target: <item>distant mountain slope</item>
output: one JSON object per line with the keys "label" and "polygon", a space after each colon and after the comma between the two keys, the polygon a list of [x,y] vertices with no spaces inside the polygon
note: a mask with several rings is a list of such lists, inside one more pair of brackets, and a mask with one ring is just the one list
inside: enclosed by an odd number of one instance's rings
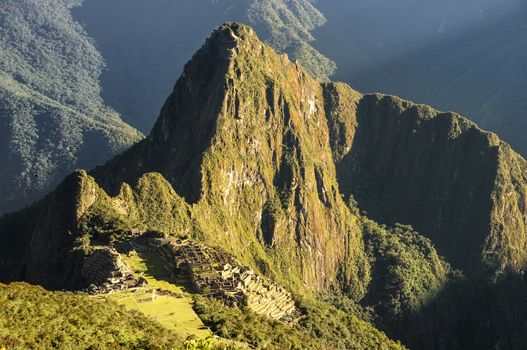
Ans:
{"label": "distant mountain slope", "polygon": [[0,157],[3,166],[0,172],[0,213],[16,209],[38,198],[57,184],[58,180],[77,167],[91,167],[102,162],[141,139],[140,133],[122,121],[116,113],[104,106],[101,99],[98,78],[102,65],[102,59],[79,25],[70,18],[69,9],[76,2],[66,1],[51,1],[7,0],[0,4]]}
{"label": "distant mountain slope", "polygon": [[[435,47],[426,48],[403,63],[401,59],[387,65],[388,69],[398,72],[398,77],[405,76],[409,78],[402,87],[393,86],[388,88],[394,92],[396,87],[405,96],[422,102],[426,102],[444,109],[455,110],[469,117],[480,126],[495,132],[523,155],[527,155],[527,115],[525,111],[527,107],[527,71],[524,64],[527,59],[527,9],[501,19],[471,30],[459,38],[453,38]],[[441,58],[443,52],[449,52],[448,57]]]}
{"label": "distant mountain slope", "polygon": [[106,103],[117,109],[129,123],[148,133],[153,125],[166,95],[170,93],[174,82],[181,73],[184,65],[213,29],[227,21],[238,21],[252,25],[263,39],[277,49],[303,61],[304,66],[317,76],[326,78],[332,75],[335,69],[334,64],[311,47],[310,42],[313,38],[309,32],[324,23],[325,19],[310,0],[252,0],[248,1],[238,0],[189,0],[85,0],[82,6],[74,10],[75,18],[84,24],[89,35],[93,37],[108,66],[102,75],[103,95]]}
{"label": "distant mountain slope", "polygon": [[525,111],[527,107],[527,74],[524,63],[527,59],[527,8],[524,2],[517,0],[480,0],[428,2],[414,0],[395,2],[386,0],[368,1],[317,1],[317,7],[328,20],[324,26],[314,31],[316,49],[336,62],[338,69],[334,78],[348,82],[361,91],[390,93],[421,103],[432,105],[441,110],[453,110],[459,112],[475,122],[481,127],[497,133],[523,155],[527,155],[527,140],[524,136],[527,129],[527,119]]}

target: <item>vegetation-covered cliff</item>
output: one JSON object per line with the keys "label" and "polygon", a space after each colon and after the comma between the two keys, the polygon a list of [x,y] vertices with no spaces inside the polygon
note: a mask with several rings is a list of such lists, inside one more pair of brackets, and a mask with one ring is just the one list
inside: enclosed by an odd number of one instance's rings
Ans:
{"label": "vegetation-covered cliff", "polygon": [[508,269],[519,273],[525,266],[526,238],[525,234],[526,210],[525,176],[527,168],[527,162],[494,134],[483,131],[474,124],[454,113],[440,113],[426,106],[413,104],[395,97],[379,95],[371,95],[363,98],[351,109],[349,114],[338,114],[343,120],[336,124],[349,125],[349,131],[340,133],[351,135],[338,145],[344,151],[337,165],[339,182],[342,190],[347,196],[353,195],[360,208],[366,211],[369,217],[388,224],[409,223],[432,240],[442,255],[457,268],[461,268],[468,273],[488,271],[503,272]]}
{"label": "vegetation-covered cliff", "polygon": [[[359,229],[339,194],[329,141],[329,134],[324,115],[322,90],[319,82],[307,75],[301,66],[290,62],[285,55],[278,55],[260,41],[252,30],[234,25],[218,30],[197,53],[186,67],[172,94],[167,101],[150,136],[121,156],[93,172],[96,181],[112,193],[116,193],[122,181],[133,184],[146,172],[159,172],[173,185],[176,192],[195,206],[195,220],[202,223],[204,232],[211,241],[227,245],[239,255],[252,255],[253,261],[263,269],[288,276],[293,280],[302,281],[315,289],[324,289],[336,284],[337,275],[342,287],[354,289],[353,293],[362,294],[369,278],[368,268],[365,262]],[[288,257],[289,265],[278,268],[283,257]],[[266,249],[274,252],[271,260]]]}

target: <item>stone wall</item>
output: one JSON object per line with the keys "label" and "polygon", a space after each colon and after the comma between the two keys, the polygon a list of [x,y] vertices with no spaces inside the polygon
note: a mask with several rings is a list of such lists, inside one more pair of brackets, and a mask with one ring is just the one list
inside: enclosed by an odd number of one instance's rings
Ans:
{"label": "stone wall", "polygon": [[83,264],[81,271],[82,276],[85,280],[88,287],[87,291],[92,294],[105,294],[137,287],[144,285],[147,282],[141,279],[137,281],[132,275],[129,268],[122,260],[119,254],[114,248],[108,247],[104,247],[94,251],[91,255],[86,258]]}
{"label": "stone wall", "polygon": [[242,265],[230,255],[219,249],[208,247],[191,240],[182,240],[170,237],[161,238],[144,238],[133,242],[134,247],[139,250],[148,250],[157,252],[165,262],[165,266],[179,284],[187,284],[199,293],[206,296],[222,300],[228,305],[237,306],[246,305],[256,313],[276,319],[286,320],[294,314],[296,309],[291,294],[280,286],[258,275],[250,268]]}

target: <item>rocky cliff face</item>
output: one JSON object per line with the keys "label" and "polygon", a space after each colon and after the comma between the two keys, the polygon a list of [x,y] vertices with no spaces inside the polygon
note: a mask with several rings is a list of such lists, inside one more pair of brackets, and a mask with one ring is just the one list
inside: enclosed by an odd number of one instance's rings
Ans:
{"label": "rocky cliff face", "polygon": [[[278,55],[259,40],[251,29],[234,24],[218,29],[186,67],[164,107],[151,135],[127,153],[93,172],[98,183],[111,192],[115,192],[122,181],[134,184],[142,174],[153,171],[161,173],[188,202],[193,204],[196,219],[206,240],[228,246],[229,250],[251,261],[268,273],[285,276],[293,272],[292,279],[304,283],[314,289],[326,289],[340,281],[340,287],[361,294],[368,279],[368,268],[364,257],[360,231],[339,193],[330,145],[328,128],[325,115],[323,90],[319,82],[310,77],[298,64],[290,62],[285,55]],[[282,266],[281,257],[287,257],[292,265]]]}

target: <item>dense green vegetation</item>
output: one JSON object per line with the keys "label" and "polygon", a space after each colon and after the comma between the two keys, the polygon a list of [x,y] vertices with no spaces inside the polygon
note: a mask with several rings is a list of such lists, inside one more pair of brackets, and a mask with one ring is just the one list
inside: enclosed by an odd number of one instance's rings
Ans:
{"label": "dense green vegetation", "polygon": [[102,68],[102,58],[80,26],[73,21],[69,13],[69,9],[77,1],[61,0],[44,0],[37,3],[29,1],[4,1],[1,8],[2,28],[1,46],[2,58],[0,65],[2,71],[30,89],[37,91],[50,98],[64,104],[86,112],[99,112],[102,104],[98,82],[98,77]]}
{"label": "dense green vegetation", "polygon": [[48,292],[41,288],[21,283],[0,286],[0,347],[4,346],[10,349],[49,349],[53,348],[92,349],[120,348],[125,349],[175,349],[181,347],[183,342],[172,333],[144,316],[140,313],[127,311],[116,303],[92,298],[85,295],[61,292]]}
{"label": "dense green vegetation", "polygon": [[293,325],[288,325],[255,315],[249,309],[226,308],[222,303],[201,298],[197,298],[195,306],[196,311],[202,320],[219,336],[245,342],[256,349],[288,349],[292,350],[309,349],[330,349],[334,350],[345,349],[404,349],[401,344],[391,341],[381,332],[357,317],[320,302],[307,301],[300,303],[300,308],[303,314]]}
{"label": "dense green vegetation", "polygon": [[76,1],[55,0],[33,1],[9,1],[0,3],[0,137],[0,159],[3,165],[0,175],[0,213],[18,208],[41,196],[55,185],[69,172],[78,167],[91,167],[104,161],[139,140],[141,136],[136,130],[125,124],[115,112],[105,107],[100,96],[99,75],[102,68],[102,58],[89,38],[78,24],[73,21],[69,12]]}
{"label": "dense green vegetation", "polygon": [[419,313],[422,307],[428,304],[442,289],[448,278],[449,266],[438,255],[430,240],[414,231],[411,227],[399,225],[392,228],[383,227],[368,219],[363,218],[363,228],[365,243],[373,268],[372,273],[373,277],[365,303],[373,306],[378,317],[377,323],[385,325],[396,325],[410,315]]}

